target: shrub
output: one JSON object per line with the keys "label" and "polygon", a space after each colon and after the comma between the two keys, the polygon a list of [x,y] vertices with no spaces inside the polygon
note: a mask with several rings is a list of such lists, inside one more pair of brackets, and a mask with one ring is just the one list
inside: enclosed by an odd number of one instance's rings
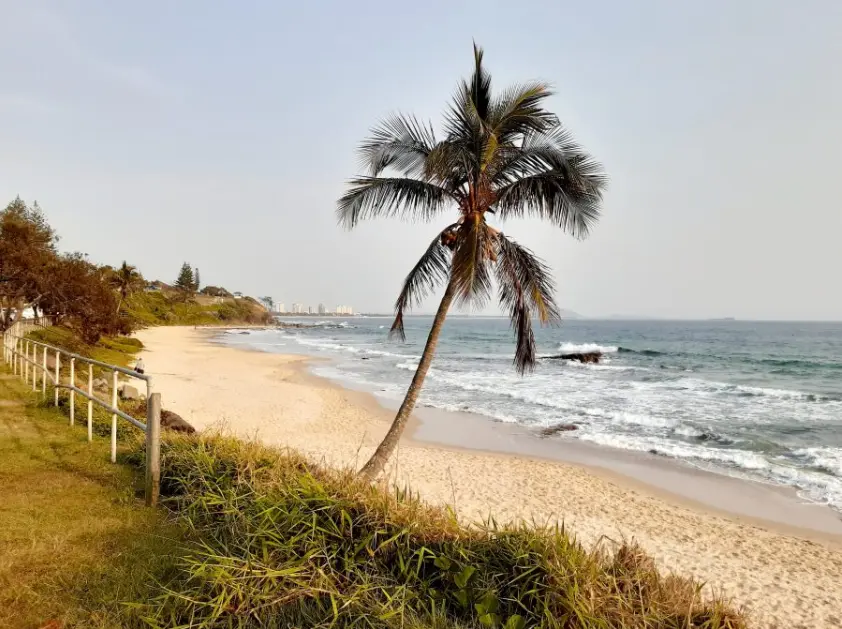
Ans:
{"label": "shrub", "polygon": [[[180,577],[162,594],[139,609],[151,627],[496,627],[700,629],[744,628],[744,619],[722,601],[701,597],[701,586],[691,580],[659,574],[650,558],[634,545],[622,545],[612,553],[604,549],[587,551],[562,528],[542,529],[524,525],[463,527],[449,511],[427,506],[407,492],[388,492],[360,481],[353,475],[316,466],[297,455],[227,438],[167,436],[162,447],[162,494],[176,519],[196,534],[192,550],[180,565]],[[134,460],[142,463],[142,450],[136,450]]]}

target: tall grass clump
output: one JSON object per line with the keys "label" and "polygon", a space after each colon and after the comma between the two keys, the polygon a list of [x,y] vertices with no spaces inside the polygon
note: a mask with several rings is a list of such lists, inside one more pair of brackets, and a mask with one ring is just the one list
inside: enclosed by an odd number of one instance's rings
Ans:
{"label": "tall grass clump", "polygon": [[[585,549],[562,528],[541,529],[525,525],[464,527],[449,511],[428,506],[407,492],[383,490],[354,478],[352,474],[313,465],[298,455],[219,436],[186,437],[168,434],[162,446],[162,495],[177,522],[191,532],[191,550],[179,565],[179,577],[152,600],[137,606],[138,617],[151,627],[217,628],[274,627],[320,627],[561,628],[744,629],[744,617],[721,600],[703,597],[701,586],[689,579],[661,575],[647,555],[634,545],[624,545],[613,551]],[[133,454],[138,464],[143,460],[140,448]]]}

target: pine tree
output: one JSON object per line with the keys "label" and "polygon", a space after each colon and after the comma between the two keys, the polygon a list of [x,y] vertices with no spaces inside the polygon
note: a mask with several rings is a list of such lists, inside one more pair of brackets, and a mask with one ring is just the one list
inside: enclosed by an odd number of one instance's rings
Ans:
{"label": "pine tree", "polygon": [[178,277],[175,283],[176,287],[184,291],[194,291],[194,276],[192,268],[186,261],[182,266]]}
{"label": "pine tree", "polygon": [[194,271],[193,280],[193,289],[196,293],[200,290],[201,286],[199,269],[197,266]]}

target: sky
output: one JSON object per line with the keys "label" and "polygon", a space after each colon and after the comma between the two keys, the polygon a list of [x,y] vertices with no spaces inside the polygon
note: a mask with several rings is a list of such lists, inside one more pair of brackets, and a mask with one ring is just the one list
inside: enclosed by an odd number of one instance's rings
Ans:
{"label": "sky", "polygon": [[[166,1],[112,2],[105,0],[0,0],[0,201],[37,200],[60,235],[63,249],[85,252],[96,262],[136,264],[147,278],[173,282],[184,260],[201,269],[202,282],[290,303],[352,305],[357,311],[390,312],[403,278],[434,235],[449,222],[403,224],[384,218],[345,232],[336,224],[335,205],[348,179],[358,173],[356,147],[379,120],[398,110],[438,123],[458,80],[471,72],[473,39],[482,46],[496,88],[531,79],[548,80],[557,91],[548,104],[582,145],[603,164],[610,179],[600,222],[584,242],[535,221],[511,221],[502,226],[506,234],[534,250],[555,270],[560,306],[589,316],[644,315],[669,318],[842,319],[842,210],[838,189],[842,159],[842,4],[839,0],[567,1],[562,0],[383,2]],[[433,297],[418,312],[435,310]]]}

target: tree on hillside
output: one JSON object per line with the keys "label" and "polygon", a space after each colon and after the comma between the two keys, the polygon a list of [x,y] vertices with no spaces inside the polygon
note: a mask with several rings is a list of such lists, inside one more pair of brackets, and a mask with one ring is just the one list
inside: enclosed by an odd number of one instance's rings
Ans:
{"label": "tree on hillside", "polygon": [[186,261],[182,266],[177,279],[175,282],[175,287],[185,292],[193,292],[194,288],[194,277],[192,268]]}
{"label": "tree on hillside", "polygon": [[197,266],[194,271],[193,292],[197,292],[200,290],[201,286],[199,269]]}
{"label": "tree on hillside", "polygon": [[221,287],[211,286],[205,286],[200,293],[211,296],[226,297],[232,297],[231,293],[225,289]]}
{"label": "tree on hillside", "polygon": [[17,197],[0,212],[0,329],[4,330],[21,318],[23,311],[28,308],[37,308],[44,297],[44,280],[50,265],[56,259],[58,236],[47,221],[36,201],[31,207]]}
{"label": "tree on hillside", "polygon": [[43,307],[45,312],[53,316],[56,323],[65,324],[76,332],[86,343],[95,344],[103,334],[125,333],[130,331],[130,326],[122,326],[118,314],[116,293],[109,281],[104,281],[102,268],[90,263],[82,253],[73,253],[58,255],[50,264],[50,270],[45,279]]}
{"label": "tree on hillside", "polygon": [[117,290],[120,295],[116,311],[119,313],[121,307],[128,297],[143,285],[143,279],[141,275],[134,266],[129,265],[124,260],[122,264],[118,269],[110,271],[110,276],[108,280],[111,286]]}
{"label": "tree on hillside", "polygon": [[274,301],[272,297],[270,296],[265,296],[260,298],[259,298],[261,303],[269,310],[271,311],[274,305]]}
{"label": "tree on hillside", "polygon": [[395,306],[396,314],[390,333],[404,339],[403,314],[440,285],[445,288],[416,371],[390,429],[360,474],[371,479],[383,470],[413,410],[431,362],[450,304],[482,306],[488,299],[495,280],[499,301],[510,317],[516,340],[515,367],[522,374],[532,369],[537,359],[531,318],[536,315],[543,325],[560,319],[554,299],[554,282],[548,267],[530,251],[487,223],[492,216],[499,221],[526,216],[540,218],[578,238],[584,238],[598,220],[606,178],[600,165],[578,146],[556,116],[542,107],[551,92],[547,85],[535,81],[515,86],[495,95],[491,89],[491,78],[483,66],[483,51],[474,45],[474,71],[469,81],[462,81],[444,118],[444,139],[437,141],[432,125],[411,116],[395,115],[380,123],[359,149],[368,172],[351,180],[347,193],[338,201],[337,220],[349,230],[365,219],[385,217],[430,221],[449,209],[456,210],[455,220],[437,234],[405,280]]}

